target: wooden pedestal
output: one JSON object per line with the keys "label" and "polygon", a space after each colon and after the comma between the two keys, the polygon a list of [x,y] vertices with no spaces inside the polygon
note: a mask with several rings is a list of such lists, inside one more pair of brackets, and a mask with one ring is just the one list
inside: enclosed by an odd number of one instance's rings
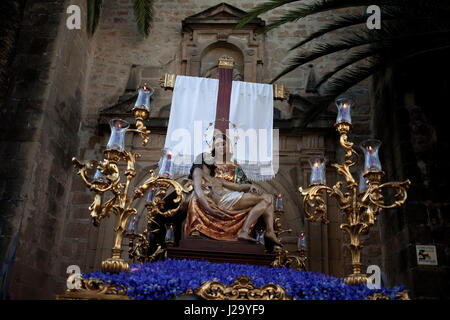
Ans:
{"label": "wooden pedestal", "polygon": [[269,254],[264,252],[264,246],[258,243],[253,243],[245,241],[221,241],[209,239],[202,239],[188,238],[180,240],[178,247],[171,247],[167,248],[167,252],[168,258],[179,259],[187,259],[204,260],[215,263],[234,263],[245,264],[264,265],[268,266],[275,260],[275,254]]}

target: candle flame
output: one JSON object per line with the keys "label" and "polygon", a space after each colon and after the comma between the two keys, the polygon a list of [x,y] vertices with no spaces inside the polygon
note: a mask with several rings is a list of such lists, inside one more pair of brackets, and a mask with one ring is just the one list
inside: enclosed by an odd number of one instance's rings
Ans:
{"label": "candle flame", "polygon": [[317,162],[313,165],[317,168],[319,167],[319,163]]}
{"label": "candle flame", "polygon": [[346,103],[344,103],[343,108],[347,108],[348,106],[348,104]]}
{"label": "candle flame", "polygon": [[373,147],[372,149],[372,146],[368,146],[368,150],[371,151],[372,151]]}

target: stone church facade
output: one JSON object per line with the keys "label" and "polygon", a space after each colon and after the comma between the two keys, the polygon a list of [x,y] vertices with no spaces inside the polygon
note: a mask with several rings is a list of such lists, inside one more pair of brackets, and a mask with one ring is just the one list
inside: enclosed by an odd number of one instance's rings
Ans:
{"label": "stone church facade", "polygon": [[[239,31],[232,28],[245,12],[260,2],[231,0],[226,3],[208,0],[167,0],[154,2],[154,22],[148,39],[138,35],[135,24],[131,0],[104,1],[99,25],[94,36],[89,37],[85,30],[67,30],[66,25],[66,8],[71,4],[80,5],[84,23],[86,16],[86,1],[76,0],[32,1],[11,1],[9,20],[12,26],[5,35],[5,55],[1,58],[2,77],[2,114],[5,124],[1,129],[1,154],[3,162],[0,189],[2,212],[0,219],[1,232],[0,245],[1,263],[8,261],[8,254],[15,253],[11,266],[10,293],[14,298],[52,298],[65,290],[66,267],[78,264],[83,272],[98,271],[101,261],[111,256],[114,217],[104,220],[98,229],[90,223],[88,207],[94,198],[72,169],[71,158],[100,160],[109,135],[108,121],[115,116],[132,120],[130,111],[137,93],[136,89],[145,82],[156,90],[152,98],[152,111],[146,127],[152,131],[149,144],[144,148],[136,137],[129,136],[126,144],[128,148],[143,155],[137,162],[137,183],[142,182],[148,170],[156,168],[164,144],[172,93],[159,87],[159,80],[163,72],[213,78],[217,76],[217,59],[224,54],[232,56],[236,62],[233,74],[234,80],[267,83],[290,62],[289,47],[333,16],[323,16],[283,26],[263,35],[257,35],[259,29],[285,11],[280,9],[256,19]],[[328,201],[330,225],[313,224],[305,221],[298,187],[308,185],[309,169],[308,158],[318,155],[326,156],[330,164],[343,158],[333,126],[336,114],[333,106],[299,135],[295,130],[305,110],[298,96],[316,97],[318,93],[311,89],[317,77],[334,67],[335,59],[323,59],[289,74],[278,81],[288,87],[290,94],[289,100],[275,103],[274,128],[279,129],[280,169],[274,180],[258,184],[267,192],[273,194],[282,193],[285,200],[285,213],[282,220],[283,228],[291,228],[293,232],[282,237],[287,249],[295,252],[297,234],[304,229],[307,235],[309,270],[339,276],[350,273],[351,255],[344,245],[348,241],[339,228],[341,221],[336,202]],[[350,90],[358,101],[353,115],[354,129],[350,138],[356,143],[375,135],[377,127],[373,122],[373,99],[370,95],[369,82],[364,82]],[[380,243],[380,229],[376,224],[363,239],[363,269],[372,263],[384,270],[386,251]],[[327,167],[327,183],[334,184],[337,178],[333,168]],[[126,243],[122,254],[126,258]],[[396,281],[409,281],[400,277]]]}

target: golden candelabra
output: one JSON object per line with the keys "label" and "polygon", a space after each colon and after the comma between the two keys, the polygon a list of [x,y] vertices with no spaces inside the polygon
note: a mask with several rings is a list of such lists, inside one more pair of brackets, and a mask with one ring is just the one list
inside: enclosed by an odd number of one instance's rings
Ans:
{"label": "golden candelabra", "polygon": [[[298,255],[297,256],[293,255],[287,250],[281,247],[276,245],[274,249],[276,255],[274,261],[270,264],[275,267],[285,267],[306,271],[307,251],[305,247],[299,247],[297,251]],[[280,242],[282,241],[280,236],[284,233],[291,233],[293,229],[282,229],[281,218],[284,212],[281,206],[277,205],[278,208],[274,210],[275,216],[274,227],[276,236]],[[277,198],[277,202],[280,201],[281,203],[281,193]]]}
{"label": "golden candelabra", "polygon": [[[137,239],[138,246],[131,246],[129,253],[130,257],[138,257],[142,259],[142,255],[146,253],[148,245],[141,235],[127,234],[126,227],[129,217],[136,216],[137,211],[133,206],[136,200],[141,199],[150,188],[155,191],[151,202],[147,202],[148,218],[150,223],[154,214],[160,214],[164,216],[171,216],[181,207],[184,197],[183,192],[188,192],[179,183],[167,176],[157,176],[151,169],[149,178],[141,185],[137,187],[131,193],[132,181],[136,175],[135,162],[141,156],[137,153],[133,153],[124,149],[124,137],[126,133],[131,132],[138,133],[143,140],[144,147],[148,142],[149,129],[148,131],[143,122],[149,115],[149,98],[152,93],[145,84],[139,91],[139,95],[136,105],[132,110],[136,120],[136,129],[129,129],[129,125],[126,121],[116,119],[111,121],[111,136],[104,154],[104,159],[100,162],[94,160],[82,162],[73,157],[72,161],[83,181],[95,194],[93,202],[89,208],[93,226],[99,226],[102,219],[110,216],[112,211],[117,217],[117,222],[114,229],[115,235],[114,247],[112,249],[112,257],[102,262],[101,267],[102,272],[118,273],[122,271],[129,271],[129,264],[121,258],[123,237],[129,235],[131,243]],[[164,197],[170,188],[176,193],[176,197],[173,201],[177,207],[163,211]],[[123,174],[126,179],[126,183],[121,183],[121,175],[119,169],[119,164],[123,159],[127,164],[126,169]],[[112,193],[112,197],[104,203],[103,199],[108,191]],[[89,170],[97,169],[93,178],[89,174]],[[159,246],[154,255],[160,254],[162,250]]]}
{"label": "golden candelabra", "polygon": [[[340,143],[345,152],[345,160],[343,164],[332,164],[338,174],[344,177],[346,185],[341,181],[337,182],[333,187],[326,186],[324,182],[324,168],[318,160],[312,166],[312,180],[319,178],[311,183],[309,187],[305,189],[299,186],[299,191],[304,198],[303,203],[304,211],[308,220],[313,222],[317,221],[328,224],[327,215],[327,207],[325,201],[325,193],[337,199],[340,210],[343,214],[346,221],[339,227],[350,235],[350,243],[349,247],[351,252],[353,273],[345,278],[346,284],[355,284],[368,282],[366,275],[361,273],[361,253],[360,234],[367,234],[370,228],[374,223],[377,215],[381,209],[397,207],[403,205],[407,198],[407,189],[410,185],[411,181],[380,183],[384,173],[381,169],[378,158],[377,147],[370,143],[365,146],[365,166],[359,184],[354,180],[349,168],[359,163],[359,155],[353,148],[353,143],[348,141],[348,133],[352,127],[350,117],[350,108],[352,101],[348,101],[344,98],[336,102],[339,110],[338,119],[335,127],[340,135]],[[382,190],[389,188],[395,190],[394,201],[391,205],[385,205]]]}

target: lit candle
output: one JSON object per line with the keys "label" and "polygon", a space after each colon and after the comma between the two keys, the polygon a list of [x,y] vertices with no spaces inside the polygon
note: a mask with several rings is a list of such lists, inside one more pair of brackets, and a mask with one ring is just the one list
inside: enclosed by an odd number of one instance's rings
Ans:
{"label": "lit candle", "polygon": [[111,135],[107,145],[107,149],[111,149],[116,150],[123,152],[125,148],[124,147],[124,142],[125,134],[129,126],[129,123],[123,120],[119,119],[114,119],[110,121],[111,131]]}
{"label": "lit candle", "polygon": [[264,239],[264,235],[265,231],[261,228],[257,230],[257,239],[256,237],[257,242],[258,242],[264,245],[265,244]]}
{"label": "lit candle", "polygon": [[172,176],[172,155],[173,154],[169,153],[166,155],[166,159],[164,169],[163,176],[169,178]]}
{"label": "lit candle", "polygon": [[133,216],[130,222],[128,230],[130,233],[134,233],[135,229],[136,220],[135,216]]}
{"label": "lit candle", "polygon": [[338,113],[336,121],[336,123],[340,123],[344,122],[347,123],[351,123],[351,116],[350,112],[351,106],[355,104],[354,103],[350,98],[341,98],[336,100],[336,105],[338,109]]}
{"label": "lit candle", "polygon": [[[93,179],[95,183],[103,183],[108,184],[108,181],[106,175],[101,172],[100,169],[97,169],[94,175]],[[102,162],[101,160],[100,165],[103,165],[103,161]]]}
{"label": "lit candle", "polygon": [[310,162],[311,170],[310,184],[312,185],[319,184],[324,184],[326,183],[325,172],[325,159],[323,158],[313,158],[308,162]]}
{"label": "lit candle", "polygon": [[175,241],[174,229],[173,224],[168,224],[170,225],[166,225],[167,233],[166,231],[165,242],[168,244],[173,244]]}
{"label": "lit candle", "polygon": [[150,112],[150,97],[153,93],[153,90],[149,90],[152,88],[147,88],[147,84],[144,84],[143,88],[139,90],[138,97],[136,101],[135,106],[137,108],[144,108],[148,111]]}
{"label": "lit candle", "polygon": [[279,194],[278,194],[275,205],[275,210],[283,210],[283,201],[281,193]]}
{"label": "lit candle", "polygon": [[152,203],[154,195],[155,189],[153,186],[149,191],[148,193],[146,202],[148,203]]}
{"label": "lit candle", "polygon": [[363,193],[364,192],[368,189],[367,179],[368,178],[364,177],[364,172],[361,172],[360,175],[360,179],[358,189],[359,193]]}
{"label": "lit candle", "polygon": [[302,230],[302,232],[300,232],[298,239],[298,243],[297,243],[299,251],[300,250],[305,250],[306,248],[306,243],[305,234]]}

